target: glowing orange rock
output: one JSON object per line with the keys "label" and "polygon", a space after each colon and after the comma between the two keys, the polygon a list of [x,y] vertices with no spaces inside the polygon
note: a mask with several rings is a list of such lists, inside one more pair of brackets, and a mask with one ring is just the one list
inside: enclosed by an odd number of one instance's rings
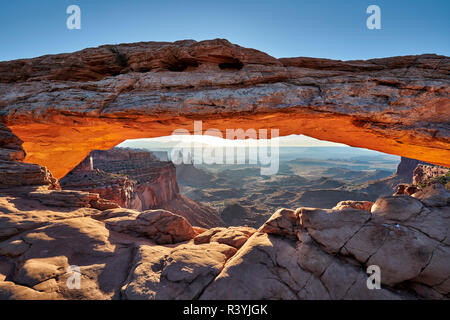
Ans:
{"label": "glowing orange rock", "polygon": [[360,61],[339,61],[309,58],[276,59],[256,50],[244,48],[219,39],[199,42],[189,40],[172,43],[153,42],[92,48],[70,54],[49,56],[0,63],[0,119],[24,142],[23,146],[27,154],[25,161],[46,165],[58,179],[78,164],[92,149],[108,149],[127,139],[144,138],[170,135],[175,129],[184,128],[192,132],[194,119],[203,120],[203,129],[216,128],[225,133],[226,129],[265,129],[276,128],[280,130],[280,135],[303,134],[316,138],[403,156],[450,167],[450,57],[430,55],[398,57]]}

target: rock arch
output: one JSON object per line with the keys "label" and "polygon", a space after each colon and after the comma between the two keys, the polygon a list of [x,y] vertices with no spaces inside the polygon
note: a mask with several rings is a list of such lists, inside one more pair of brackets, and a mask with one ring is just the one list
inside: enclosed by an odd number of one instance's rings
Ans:
{"label": "rock arch", "polygon": [[193,132],[193,120],[203,120],[203,129],[216,128],[224,131],[228,128],[280,129],[280,135],[303,134],[316,138],[403,156],[450,167],[450,58],[431,54],[356,61],[337,61],[325,59],[301,58],[276,59],[260,51],[241,47],[222,39],[204,41],[148,42],[91,48],[76,52],[0,63],[0,121],[9,127],[24,142],[23,146],[27,154],[25,161],[45,165],[59,179],[85,158],[92,149],[108,149],[127,139],[146,138],[169,135],[176,129],[184,128]]}

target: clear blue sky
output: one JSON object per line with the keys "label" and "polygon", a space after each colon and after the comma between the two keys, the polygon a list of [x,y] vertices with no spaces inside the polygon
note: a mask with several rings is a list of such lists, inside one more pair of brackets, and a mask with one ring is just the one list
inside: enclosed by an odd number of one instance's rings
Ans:
{"label": "clear blue sky", "polygon": [[[207,0],[157,0],[130,0],[126,1],[112,0],[14,0],[0,3],[0,61],[37,56],[52,53],[70,52],[97,45],[142,41],[173,41],[183,39],[202,40],[216,38],[226,38],[234,43],[264,51],[276,57],[302,56],[321,57],[347,60],[424,53],[436,53],[450,56],[450,0],[430,0],[426,1],[412,0],[270,0]],[[66,26],[66,7],[72,4],[80,5],[82,13],[82,30],[68,30]],[[382,30],[367,30],[366,25],[366,9],[371,3],[381,7]]]}

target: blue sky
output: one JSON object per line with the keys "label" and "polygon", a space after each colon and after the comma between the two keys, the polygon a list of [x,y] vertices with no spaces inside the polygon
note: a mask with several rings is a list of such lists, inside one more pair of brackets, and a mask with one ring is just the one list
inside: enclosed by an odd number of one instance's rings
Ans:
{"label": "blue sky", "polygon": [[[0,3],[0,61],[37,56],[52,53],[70,52],[97,45],[142,41],[173,41],[183,39],[202,40],[216,38],[226,38],[234,43],[264,51],[276,57],[307,56],[348,60],[411,54],[432,53],[450,55],[450,18],[450,1],[446,0],[391,0],[387,1],[375,0],[270,0],[220,0],[160,1],[148,0],[109,1],[91,0],[14,0]],[[80,5],[82,15],[82,30],[68,30],[66,26],[66,7],[72,4]],[[376,3],[381,9],[382,30],[370,30],[366,28],[366,7]]]}

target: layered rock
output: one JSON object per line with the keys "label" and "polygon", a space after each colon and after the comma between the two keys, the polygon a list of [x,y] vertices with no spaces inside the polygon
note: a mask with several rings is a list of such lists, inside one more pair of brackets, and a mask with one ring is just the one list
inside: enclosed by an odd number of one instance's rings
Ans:
{"label": "layered rock", "polygon": [[304,134],[312,137],[385,152],[450,167],[449,140],[449,58],[432,54],[357,61],[337,61],[309,58],[276,59],[256,50],[246,48],[218,39],[206,41],[150,42],[91,48],[69,54],[54,55],[0,63],[0,119],[23,140],[28,162],[45,165],[59,178],[64,176],[94,149],[109,149],[126,139],[165,136],[180,128],[193,132],[192,119],[203,119],[203,129],[215,128],[225,132],[233,122],[234,129],[261,129],[279,128],[281,135]]}
{"label": "layered rock", "polygon": [[25,163],[20,161],[24,158],[25,154],[22,148],[22,141],[15,136],[8,128],[0,125],[0,130],[2,134],[0,137],[0,146],[5,150],[16,150],[21,156],[7,160],[0,160],[0,192],[17,197],[21,198],[35,199],[44,206],[65,207],[91,207],[103,210],[119,207],[118,205],[100,197],[99,194],[86,192],[72,191],[62,191],[58,181],[47,168],[36,164]]}
{"label": "layered rock", "polygon": [[16,135],[12,133],[10,129],[0,123],[0,189],[5,188],[34,185],[35,186],[44,185],[48,185],[50,189],[58,189],[59,187],[57,180],[53,176],[47,168],[36,164],[30,164],[21,162],[25,157],[25,152],[22,147],[23,141],[19,139]]}
{"label": "layered rock", "polygon": [[102,198],[110,200],[122,207],[143,211],[156,208],[169,210],[186,218],[191,224],[202,227],[209,227],[222,226],[223,222],[213,208],[198,203],[180,194],[175,167],[171,161],[161,161],[150,152],[142,150],[119,148],[114,148],[107,151],[95,150],[61,180],[61,186],[65,189],[81,190],[99,194]]}
{"label": "layered rock", "polygon": [[401,157],[400,163],[398,164],[396,172],[392,176],[388,177],[378,180],[374,181],[370,181],[364,185],[361,191],[379,196],[391,195],[393,191],[399,189],[397,188],[402,188],[401,195],[406,191],[407,186],[414,182],[413,181],[414,171],[418,166],[423,164],[426,165],[426,163],[418,160]]}
{"label": "layered rock", "polygon": [[[431,197],[430,199],[426,200],[428,205],[439,205],[440,202],[444,207],[446,204],[446,195],[450,189],[450,169],[442,167],[422,164],[418,164],[413,173],[412,184],[402,184],[398,185],[398,189],[395,195],[400,195],[404,194],[419,198],[426,197]],[[436,201],[432,200],[436,197]]]}
{"label": "layered rock", "polygon": [[447,176],[447,180],[450,180],[449,178],[450,169],[436,166],[424,165],[421,164],[416,167],[413,173],[413,185],[426,185],[435,182],[438,178],[443,176]]}

